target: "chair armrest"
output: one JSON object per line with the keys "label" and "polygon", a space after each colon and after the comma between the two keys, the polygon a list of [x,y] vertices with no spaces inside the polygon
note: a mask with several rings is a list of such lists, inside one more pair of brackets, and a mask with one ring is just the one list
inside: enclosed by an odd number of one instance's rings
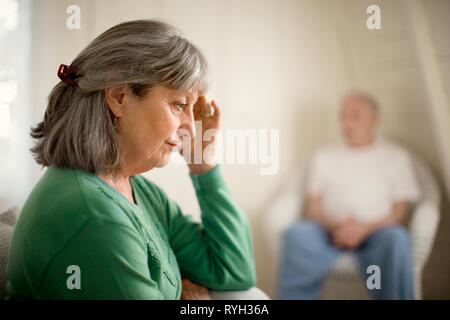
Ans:
{"label": "chair armrest", "polygon": [[416,154],[411,153],[413,166],[420,188],[422,196],[418,203],[413,209],[411,219],[409,226],[412,244],[412,248],[414,260],[414,265],[416,272],[420,272],[430,255],[440,218],[440,201],[441,197],[439,185],[427,164]]}
{"label": "chair armrest", "polygon": [[17,207],[13,207],[4,212],[0,213],[0,222],[14,227],[15,224],[20,210],[20,207],[19,207],[15,206]]}
{"label": "chair armrest", "polygon": [[275,199],[274,204],[273,202],[265,213],[264,218],[260,220],[262,234],[264,235],[266,249],[272,256],[272,258],[277,258],[277,255],[280,249],[281,239],[285,229],[300,217],[300,210],[299,210],[302,201],[300,197],[296,197],[291,194],[284,194]]}
{"label": "chair armrest", "polygon": [[257,287],[253,287],[246,290],[235,290],[229,291],[213,290],[209,290],[210,295],[212,300],[272,300],[264,291]]}
{"label": "chair armrest", "polygon": [[423,267],[430,255],[436,233],[440,218],[440,213],[439,206],[436,204],[428,202],[422,202],[417,205],[413,212],[409,226],[411,238],[415,270],[422,270]]}

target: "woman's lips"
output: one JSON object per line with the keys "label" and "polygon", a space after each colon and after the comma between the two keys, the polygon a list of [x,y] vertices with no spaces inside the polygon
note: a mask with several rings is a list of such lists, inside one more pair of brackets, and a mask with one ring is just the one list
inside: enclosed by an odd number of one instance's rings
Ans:
{"label": "woman's lips", "polygon": [[168,144],[172,150],[178,149],[179,143],[166,142],[166,144]]}

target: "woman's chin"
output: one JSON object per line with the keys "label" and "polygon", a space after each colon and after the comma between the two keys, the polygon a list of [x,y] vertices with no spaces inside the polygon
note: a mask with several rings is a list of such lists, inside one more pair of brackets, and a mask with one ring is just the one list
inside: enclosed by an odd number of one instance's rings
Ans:
{"label": "woman's chin", "polygon": [[172,153],[168,148],[163,150],[162,150],[157,154],[159,155],[155,156],[155,153],[148,155],[148,163],[151,168],[160,168],[164,167],[169,164],[171,157]]}
{"label": "woman's chin", "polygon": [[171,153],[167,154],[161,157],[155,166],[156,168],[160,168],[165,167],[169,163],[171,155],[169,154]]}

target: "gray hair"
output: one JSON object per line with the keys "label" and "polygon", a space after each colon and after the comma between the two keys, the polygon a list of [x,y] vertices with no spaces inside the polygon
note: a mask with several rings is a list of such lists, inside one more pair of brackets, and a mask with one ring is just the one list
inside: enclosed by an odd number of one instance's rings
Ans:
{"label": "gray hair", "polygon": [[38,164],[45,166],[53,165],[57,167],[88,170],[94,173],[111,172],[115,171],[120,167],[122,159],[117,131],[114,127],[114,116],[107,105],[104,90],[111,87],[127,84],[138,98],[142,98],[154,85],[163,85],[173,89],[199,90],[203,92],[207,91],[207,62],[198,48],[182,37],[178,30],[166,23],[152,20],[137,20],[119,24],[106,31],[90,43],[73,61],[71,65],[78,68],[75,84],[71,85],[61,81],[52,89],[43,121],[31,130],[31,136],[38,140],[31,150]]}
{"label": "gray hair", "polygon": [[379,114],[379,106],[377,100],[371,95],[363,91],[353,91],[345,95],[344,99],[341,101],[345,102],[348,99],[352,97],[356,97],[367,102],[368,105],[372,110],[375,114]]}

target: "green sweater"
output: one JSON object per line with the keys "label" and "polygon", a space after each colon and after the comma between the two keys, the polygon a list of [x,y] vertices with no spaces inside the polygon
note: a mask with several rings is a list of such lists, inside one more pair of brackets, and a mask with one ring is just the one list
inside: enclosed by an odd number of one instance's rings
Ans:
{"label": "green sweater", "polygon": [[247,289],[255,285],[256,279],[251,233],[248,217],[233,201],[218,164],[213,170],[201,175],[190,175],[200,206],[202,223],[195,222],[190,215],[183,215],[178,205],[153,183],[138,175],[130,178],[136,204],[129,201],[119,192],[96,175],[82,170],[60,169],[50,165],[29,196],[19,216],[12,239],[7,270],[9,298],[15,299],[179,299],[181,294],[181,276],[215,290],[238,290]]}

